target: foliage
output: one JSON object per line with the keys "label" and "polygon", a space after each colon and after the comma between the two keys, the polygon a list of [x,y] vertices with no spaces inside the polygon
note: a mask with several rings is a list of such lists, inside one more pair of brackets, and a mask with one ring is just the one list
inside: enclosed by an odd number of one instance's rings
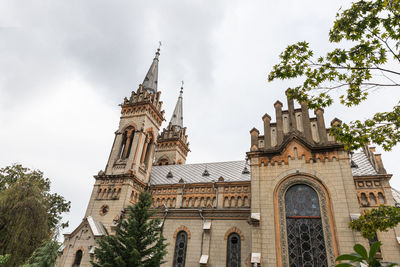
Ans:
{"label": "foliage", "polygon": [[36,249],[32,255],[28,260],[26,264],[22,265],[21,267],[54,267],[55,265],[58,254],[58,249],[59,249],[61,245],[56,239],[57,238],[53,238],[43,242],[41,246]]}
{"label": "foliage", "polygon": [[99,247],[95,249],[96,262],[91,262],[94,267],[128,266],[147,267],[159,266],[164,262],[163,259],[166,254],[166,248],[165,239],[161,233],[160,218],[154,218],[156,211],[151,209],[151,195],[146,192],[142,192],[139,197],[139,201],[133,206],[128,207],[126,213],[126,218],[121,217],[116,227],[116,234],[113,236],[106,236],[98,241]]}
{"label": "foliage", "polygon": [[357,219],[349,223],[351,229],[356,231],[360,231],[364,238],[373,238],[377,231],[386,231],[390,228],[394,228],[398,224],[400,223],[400,209],[396,207],[390,206],[385,206],[381,205],[376,209],[372,209],[367,211]]}
{"label": "foliage", "polygon": [[6,255],[0,255],[0,267],[5,267],[8,265],[6,265],[10,257],[10,255],[8,254],[4,254]]}
{"label": "foliage", "polygon": [[[47,211],[48,215],[48,223],[49,229],[54,230],[58,227],[61,220],[61,214],[65,212],[69,212],[70,208],[70,201],[67,201],[61,196],[56,193],[50,194],[50,179],[43,177],[43,172],[39,170],[30,170],[29,168],[25,168],[19,164],[15,164],[10,166],[0,169],[0,192],[6,189],[17,182],[22,179],[29,180],[36,183],[42,192],[42,194],[48,203],[48,207]],[[67,227],[69,223],[62,223],[61,228]]]}
{"label": "foliage", "polygon": [[[303,78],[303,83],[293,88],[289,88],[286,93],[288,97],[307,104],[309,108],[317,108],[330,106],[334,101],[333,96],[336,92],[340,93],[340,103],[347,106],[355,106],[366,100],[372,90],[379,88],[395,88],[400,86],[396,79],[400,78],[400,72],[395,69],[400,61],[400,0],[381,0],[365,1],[361,0],[355,3],[348,9],[338,13],[332,29],[329,33],[329,42],[342,45],[323,56],[316,58],[306,41],[290,45],[280,54],[280,63],[274,66],[268,77],[269,81],[281,79]],[[376,113],[373,117],[364,121],[359,120],[331,128],[331,132],[337,140],[343,142],[348,150],[353,150],[361,147],[366,143],[370,141],[382,146],[386,150],[391,150],[400,140],[400,107],[398,103],[392,111]]]}
{"label": "foliage", "polygon": [[27,260],[35,250],[42,242],[50,237],[56,228],[55,223],[60,221],[60,216],[61,212],[69,210],[70,204],[61,197],[56,194],[49,194],[50,182],[47,178],[43,178],[43,173],[37,170],[32,171],[19,165],[13,165],[0,170],[0,254],[12,253],[7,266],[18,266]]}
{"label": "foliage", "polygon": [[372,244],[369,253],[367,250],[363,245],[357,244],[353,247],[355,252],[350,254],[343,254],[336,258],[336,261],[350,261],[347,263],[340,263],[335,266],[338,267],[343,267],[360,266],[360,263],[366,264],[369,267],[374,267],[385,266],[390,267],[395,266],[398,264],[391,263],[384,265],[383,266],[379,259],[377,259],[376,255],[381,245],[381,242],[376,242]]}

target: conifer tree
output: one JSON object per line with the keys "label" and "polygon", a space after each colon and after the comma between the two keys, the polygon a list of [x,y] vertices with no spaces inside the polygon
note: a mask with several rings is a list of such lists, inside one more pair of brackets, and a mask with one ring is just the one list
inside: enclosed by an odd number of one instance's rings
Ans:
{"label": "conifer tree", "polygon": [[95,249],[95,260],[91,262],[94,267],[130,266],[141,267],[150,267],[159,266],[164,262],[163,259],[166,254],[166,247],[167,245],[161,231],[160,218],[154,218],[156,211],[151,209],[151,195],[146,192],[142,192],[139,197],[139,201],[133,206],[129,206],[118,222],[115,235],[106,236],[98,241],[99,247]]}

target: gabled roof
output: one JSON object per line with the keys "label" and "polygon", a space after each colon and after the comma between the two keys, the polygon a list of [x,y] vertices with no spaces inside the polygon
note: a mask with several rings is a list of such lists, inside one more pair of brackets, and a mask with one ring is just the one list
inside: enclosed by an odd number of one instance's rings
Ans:
{"label": "gabled roof", "polygon": [[104,226],[101,222],[96,221],[90,216],[88,216],[87,219],[88,222],[94,236],[98,236],[107,235],[107,232]]}
{"label": "gabled roof", "polygon": [[[250,173],[243,173],[243,171],[246,166],[246,161],[241,161],[218,162],[208,163],[193,164],[173,165],[169,165],[153,166],[150,181],[150,185],[174,184],[178,184],[182,178],[184,183],[204,183],[217,182],[220,177],[222,176],[225,182],[250,181]],[[172,179],[167,177],[170,171],[172,175]],[[246,169],[250,169],[248,165]]]}
{"label": "gabled roof", "polygon": [[89,225],[90,229],[94,236],[99,236],[108,235],[108,234],[104,226],[101,222],[96,221],[91,217],[93,216],[89,216],[82,220],[82,221],[79,225],[73,232],[64,234],[64,236],[73,236],[78,232],[79,232],[81,228],[85,225]]}

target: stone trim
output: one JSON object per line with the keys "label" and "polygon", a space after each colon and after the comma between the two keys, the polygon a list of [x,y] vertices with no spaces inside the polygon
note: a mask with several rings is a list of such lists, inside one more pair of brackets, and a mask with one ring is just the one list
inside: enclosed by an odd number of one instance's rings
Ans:
{"label": "stone trim", "polygon": [[225,234],[224,239],[227,240],[230,234],[233,233],[237,233],[240,237],[241,241],[244,241],[245,239],[245,238],[243,234],[239,228],[235,227],[231,227],[230,230],[229,228]]}
{"label": "stone trim", "polygon": [[178,233],[182,231],[185,231],[187,234],[189,240],[191,238],[191,234],[190,230],[185,226],[183,225],[179,227],[178,227],[174,233],[173,238],[176,239]]}
{"label": "stone trim", "polygon": [[275,211],[275,225],[277,228],[276,234],[277,250],[277,257],[279,266],[289,266],[288,250],[285,211],[285,204],[284,197],[287,190],[292,186],[296,184],[304,184],[310,186],[316,191],[319,198],[321,213],[321,219],[324,230],[324,238],[327,256],[328,266],[335,266],[335,260],[337,252],[333,224],[334,224],[331,211],[329,195],[323,184],[320,181],[309,175],[298,173],[300,174],[290,176],[282,180],[277,186],[274,193]]}

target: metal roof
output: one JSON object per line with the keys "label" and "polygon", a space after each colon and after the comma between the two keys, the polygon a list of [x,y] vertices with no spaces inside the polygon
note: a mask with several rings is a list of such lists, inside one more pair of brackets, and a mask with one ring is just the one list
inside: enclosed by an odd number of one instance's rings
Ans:
{"label": "metal roof", "polygon": [[353,162],[357,165],[357,167],[353,167],[351,168],[353,176],[365,176],[376,175],[378,174],[373,166],[364,152],[357,152],[359,153],[354,153],[352,157]]}
{"label": "metal roof", "polygon": [[[250,181],[250,173],[242,173],[246,165],[246,161],[241,161],[218,162],[208,163],[193,164],[173,165],[153,166],[150,181],[150,185],[173,184],[178,184],[181,178],[185,183],[198,183],[217,182],[220,177],[222,176],[225,182]],[[170,171],[172,174],[172,178],[168,178],[167,176]],[[249,169],[248,165],[246,169]]]}
{"label": "metal roof", "polygon": [[102,223],[94,220],[92,216],[88,216],[87,219],[87,220],[92,231],[94,236],[98,236],[107,235],[107,233]]}
{"label": "metal roof", "polygon": [[[243,173],[245,166],[249,171],[249,167],[244,160],[242,161],[216,162],[210,163],[189,164],[177,165],[171,165],[153,166],[150,182],[151,185],[174,184],[178,184],[181,179],[183,179],[184,183],[201,183],[216,182],[222,176],[225,182],[250,181],[251,177],[250,173]],[[356,166],[351,168],[353,176],[369,176],[378,174],[367,157],[363,152],[353,154],[352,159]]]}

